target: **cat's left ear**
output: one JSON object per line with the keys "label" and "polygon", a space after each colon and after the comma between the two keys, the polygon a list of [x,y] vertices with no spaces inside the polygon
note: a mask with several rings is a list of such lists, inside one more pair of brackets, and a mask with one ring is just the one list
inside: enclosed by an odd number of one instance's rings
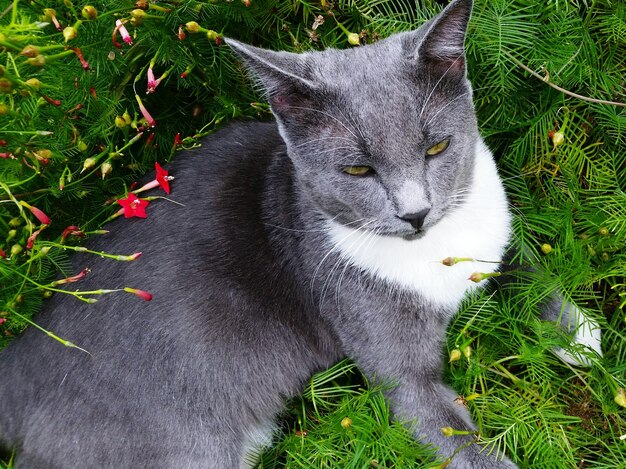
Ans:
{"label": "cat's left ear", "polygon": [[444,73],[461,74],[465,75],[466,70],[465,51],[465,41],[467,28],[471,15],[473,0],[454,0],[437,16],[424,25],[427,29],[417,48],[417,56],[419,61],[425,65],[440,70]]}
{"label": "cat's left ear", "polygon": [[310,78],[312,74],[310,65],[305,54],[297,54],[286,52],[277,52],[248,45],[226,37],[225,41],[244,64],[258,79],[266,93],[269,102],[274,112],[282,116],[296,114],[298,108],[306,106],[316,87],[315,83]]}

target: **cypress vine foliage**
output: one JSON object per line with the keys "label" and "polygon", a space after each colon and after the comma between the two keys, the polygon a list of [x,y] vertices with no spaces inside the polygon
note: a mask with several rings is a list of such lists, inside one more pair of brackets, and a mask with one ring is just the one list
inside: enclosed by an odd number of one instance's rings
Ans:
{"label": "cypress vine foliage", "polygon": [[[622,467],[626,458],[626,338],[624,309],[626,296],[626,3],[615,0],[551,0],[543,3],[520,0],[477,0],[468,35],[468,60],[481,129],[498,158],[514,212],[514,243],[524,248],[523,263],[538,263],[546,274],[519,274],[532,277],[528,286],[497,292],[486,291],[468,299],[449,330],[447,377],[480,426],[477,442],[489,450],[504,450],[523,467]],[[0,348],[30,323],[45,297],[65,288],[80,301],[107,300],[102,291],[77,294],[74,287],[53,282],[55,275],[79,286],[84,272],[70,272],[66,257],[88,236],[98,236],[105,220],[116,214],[141,175],[174,157],[185,158],[184,150],[201,144],[201,138],[229,119],[244,117],[269,118],[268,108],[222,42],[224,35],[276,50],[300,51],[330,47],[357,47],[402,30],[414,28],[439,11],[443,2],[398,0],[289,0],[199,1],[99,0],[81,3],[70,0],[12,0],[0,6]],[[302,398],[291,403],[275,446],[262,455],[260,467],[437,467],[431,450],[413,442],[402,425],[389,423],[389,411],[378,388],[370,389],[351,363],[343,363],[312,379]],[[580,306],[588,308],[602,325],[604,358],[592,357],[593,367],[579,370],[562,363],[550,351],[554,346],[569,347],[567,337],[552,324],[538,320],[537,305],[557,287]],[[101,253],[132,262],[134,253]],[[71,347],[71,337],[56,337],[53,330],[45,333]]]}

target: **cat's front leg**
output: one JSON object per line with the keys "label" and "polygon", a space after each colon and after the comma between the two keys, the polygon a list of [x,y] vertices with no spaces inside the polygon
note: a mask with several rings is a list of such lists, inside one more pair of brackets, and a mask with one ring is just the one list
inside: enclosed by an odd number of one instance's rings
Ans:
{"label": "cat's front leg", "polygon": [[[389,306],[393,301],[364,313],[364,303],[362,308],[356,305],[355,296],[352,296],[351,315],[346,304],[334,318],[338,320],[338,329],[346,353],[357,362],[362,371],[374,382],[388,383],[394,386],[387,393],[395,418],[408,424],[417,439],[437,447],[442,460],[450,459],[449,468],[463,469],[512,468],[517,467],[502,455],[488,454],[484,447],[477,444],[475,434],[476,428],[467,409],[457,399],[456,393],[441,381],[441,370],[443,366],[442,352],[447,320],[429,311],[419,311],[420,307],[404,306]],[[446,436],[447,429],[456,430],[452,436]]]}
{"label": "cat's front leg", "polygon": [[426,383],[410,380],[400,385],[388,393],[389,398],[395,418],[408,423],[416,437],[420,441],[433,444],[438,450],[447,468],[454,469],[516,468],[517,466],[502,454],[488,454],[488,448],[477,444],[476,428],[467,410],[453,390],[441,382]]}

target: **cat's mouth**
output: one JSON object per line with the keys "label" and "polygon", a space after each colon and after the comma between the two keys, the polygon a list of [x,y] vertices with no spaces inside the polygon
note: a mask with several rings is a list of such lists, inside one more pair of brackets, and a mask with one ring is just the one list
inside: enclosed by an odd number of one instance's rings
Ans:
{"label": "cat's mouth", "polygon": [[422,238],[426,235],[427,229],[422,228],[418,230],[404,230],[398,231],[378,232],[378,234],[383,236],[403,239],[407,241],[412,241],[417,240]]}
{"label": "cat's mouth", "polygon": [[408,241],[411,241],[422,238],[425,234],[425,230],[420,230],[413,233],[400,236],[404,239]]}

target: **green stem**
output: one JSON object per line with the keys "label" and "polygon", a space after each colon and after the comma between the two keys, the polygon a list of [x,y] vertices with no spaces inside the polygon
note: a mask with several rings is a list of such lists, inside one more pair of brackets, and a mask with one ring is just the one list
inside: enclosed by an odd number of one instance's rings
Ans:
{"label": "green stem", "polygon": [[171,12],[171,10],[155,4],[151,3],[148,6],[148,8],[154,10],[163,12],[167,13]]}
{"label": "green stem", "polygon": [[87,291],[72,291],[55,288],[49,285],[43,285],[39,283],[17,270],[7,267],[9,271],[21,277],[32,284],[41,289],[58,293],[68,294],[73,296],[78,299],[87,303],[93,303],[98,300],[83,297],[82,295],[98,295],[122,291],[124,289],[103,289]]}
{"label": "green stem", "polygon": [[84,352],[91,355],[88,351],[76,345],[71,342],[61,338],[52,332],[40,326],[36,323],[28,318],[18,313],[11,308],[9,308],[10,312],[29,324],[34,327],[43,332],[50,337],[55,340],[66,346],[71,348],[75,348]]}
{"label": "green stem", "polygon": [[551,82],[548,77],[544,77],[524,64],[507,51],[502,50],[502,53],[508,57],[511,61],[529,73],[536,78],[538,78],[549,86],[562,93],[575,98],[594,103],[612,105],[622,107],[626,107],[626,103],[597,99],[578,94],[565,89]]}
{"label": "green stem", "polygon": [[20,216],[24,219],[26,223],[29,228],[29,235],[33,234],[32,233],[32,223],[25,213],[22,205],[13,195],[9,187],[4,183],[0,181],[0,186],[7,194],[10,200],[19,208]]}
{"label": "green stem", "polygon": [[46,62],[51,61],[49,60],[54,60],[68,56],[74,54],[74,51],[72,50],[67,50],[54,55],[48,56],[46,58]]}
{"label": "green stem", "polygon": [[5,39],[6,40],[0,40],[0,46],[1,46],[7,49],[11,49],[17,52],[21,51],[22,49],[18,46],[9,42]]}
{"label": "green stem", "polygon": [[120,12],[125,12],[129,9],[126,7],[125,8],[121,8],[117,9],[109,10],[101,14],[98,14],[98,17],[95,19],[97,20],[104,17],[108,16],[113,15]]}
{"label": "green stem", "polygon": [[12,26],[14,26],[16,24],[18,15],[18,4],[19,0],[13,0],[12,8],[11,25]]}
{"label": "green stem", "polygon": [[3,129],[2,133],[5,134],[27,135],[45,136],[49,136],[53,135],[53,131],[4,131]]}
{"label": "green stem", "polygon": [[129,261],[134,260],[139,256],[131,255],[117,255],[111,254],[101,251],[96,251],[90,250],[81,246],[69,246],[54,242],[50,241],[43,241],[41,246],[50,246],[63,249],[64,250],[71,250],[77,252],[84,252],[92,254],[111,259],[123,261]]}

